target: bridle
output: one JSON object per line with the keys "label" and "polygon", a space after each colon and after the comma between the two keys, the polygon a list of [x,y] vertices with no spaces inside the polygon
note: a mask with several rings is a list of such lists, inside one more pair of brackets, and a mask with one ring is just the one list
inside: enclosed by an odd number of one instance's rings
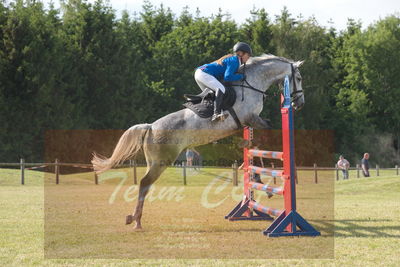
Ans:
{"label": "bridle", "polygon": [[[290,96],[291,96],[291,102],[293,103],[303,96],[303,90],[298,90],[295,80],[295,69],[293,63],[289,63],[291,64],[291,72],[290,79],[293,80],[293,89]],[[242,81],[241,88],[242,86],[242,102],[244,99],[244,88],[247,88],[262,94],[263,96],[263,103],[267,94],[267,93],[254,87],[247,81],[245,73],[246,73],[246,64],[244,64],[243,70],[243,74],[245,77]]]}
{"label": "bridle", "polygon": [[293,83],[293,92],[292,90],[290,97],[291,95],[291,102],[293,103],[297,101],[297,100],[303,96],[303,90],[297,90],[297,87],[295,79],[295,69],[293,65],[293,63],[291,63],[291,75],[290,79],[292,79]]}

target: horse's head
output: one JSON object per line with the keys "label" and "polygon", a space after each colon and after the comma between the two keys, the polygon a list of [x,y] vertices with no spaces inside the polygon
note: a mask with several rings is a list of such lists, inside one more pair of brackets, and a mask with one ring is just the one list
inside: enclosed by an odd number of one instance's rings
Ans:
{"label": "horse's head", "polygon": [[[248,72],[250,77],[249,82],[254,87],[261,89],[261,91],[265,91],[273,84],[281,82],[284,80],[285,76],[288,76],[290,80],[291,99],[292,105],[295,110],[299,110],[303,107],[305,102],[302,85],[302,78],[299,69],[303,62],[301,61],[294,62],[285,58],[267,54],[257,57],[252,57],[248,65]],[[245,71],[243,66],[240,71]]]}
{"label": "horse's head", "polygon": [[296,61],[298,62],[291,63],[290,85],[291,95],[291,103],[294,109],[297,110],[301,109],[304,105],[305,104],[304,95],[302,87],[302,78],[300,72],[298,68],[303,64],[303,61]]}

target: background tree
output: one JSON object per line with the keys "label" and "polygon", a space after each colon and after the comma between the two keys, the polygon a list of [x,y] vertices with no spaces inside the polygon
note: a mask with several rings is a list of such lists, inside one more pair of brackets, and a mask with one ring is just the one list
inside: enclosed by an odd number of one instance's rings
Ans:
{"label": "background tree", "polygon": [[[304,147],[314,151],[325,144],[314,141],[315,131],[321,131],[322,136],[331,136],[329,129],[334,131],[335,153],[343,153],[355,164],[366,150],[372,152],[371,159],[390,166],[399,163],[400,115],[398,104],[400,97],[400,83],[396,76],[400,69],[400,19],[398,15],[388,16],[364,29],[361,23],[350,19],[346,30],[338,32],[334,27],[324,28],[313,18],[293,17],[286,7],[274,19],[269,18],[267,10],[254,8],[245,23],[239,25],[220,9],[215,16],[201,16],[199,9],[192,15],[186,6],[177,17],[167,6],[156,7],[146,0],[141,11],[130,16],[126,10],[119,18],[107,1],[65,0],[58,10],[51,5],[46,9],[40,1],[26,0],[0,1],[0,161],[16,161],[22,156],[29,161],[43,161],[44,133],[51,129],[125,129],[137,123],[152,122],[162,116],[182,108],[183,93],[198,93],[199,89],[193,78],[195,68],[232,52],[232,46],[238,41],[245,41],[251,44],[255,55],[270,53],[296,60],[306,60],[301,69],[306,106],[296,114],[296,128],[310,131],[309,135],[300,133]],[[271,119],[275,128],[280,128],[279,87],[273,87],[268,92],[262,116]],[[233,160],[241,158],[240,153],[233,153],[239,137],[231,137],[222,141],[225,153]],[[210,159],[217,158],[219,151],[206,149]],[[311,158],[306,149],[302,149],[304,157]]]}
{"label": "background tree", "polygon": [[42,157],[43,137],[44,129],[54,127],[71,127],[71,122],[68,115],[71,108],[66,95],[59,83],[63,63],[61,53],[62,47],[57,35],[56,27],[59,23],[56,11],[52,8],[46,13],[41,2],[26,1],[18,0],[7,7],[8,11],[3,11],[1,17],[1,30],[2,42],[0,56],[1,65],[0,69],[1,73],[0,97],[2,106],[0,113],[1,128],[0,135],[2,142],[0,157],[4,160],[17,160],[20,155],[32,160]]}

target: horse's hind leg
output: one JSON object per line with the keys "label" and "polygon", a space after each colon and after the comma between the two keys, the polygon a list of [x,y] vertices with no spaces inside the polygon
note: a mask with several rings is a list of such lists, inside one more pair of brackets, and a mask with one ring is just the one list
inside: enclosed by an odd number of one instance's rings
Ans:
{"label": "horse's hind leg", "polygon": [[135,229],[142,229],[141,223],[141,219],[143,210],[143,206],[145,198],[152,184],[158,179],[161,174],[166,168],[168,166],[164,165],[156,164],[152,164],[148,169],[145,175],[142,179],[140,183],[139,192],[139,196],[137,204],[133,215],[128,215],[126,218],[126,224],[131,224],[134,220],[136,223]]}

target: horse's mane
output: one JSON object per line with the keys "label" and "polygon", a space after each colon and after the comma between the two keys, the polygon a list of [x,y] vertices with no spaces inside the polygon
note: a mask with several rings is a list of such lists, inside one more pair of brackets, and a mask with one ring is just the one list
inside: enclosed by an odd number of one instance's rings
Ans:
{"label": "horse's mane", "polygon": [[250,58],[247,64],[250,65],[257,65],[262,63],[268,60],[276,60],[281,61],[287,63],[294,63],[293,61],[286,58],[277,56],[270,54],[262,54],[261,56],[253,57]]}

